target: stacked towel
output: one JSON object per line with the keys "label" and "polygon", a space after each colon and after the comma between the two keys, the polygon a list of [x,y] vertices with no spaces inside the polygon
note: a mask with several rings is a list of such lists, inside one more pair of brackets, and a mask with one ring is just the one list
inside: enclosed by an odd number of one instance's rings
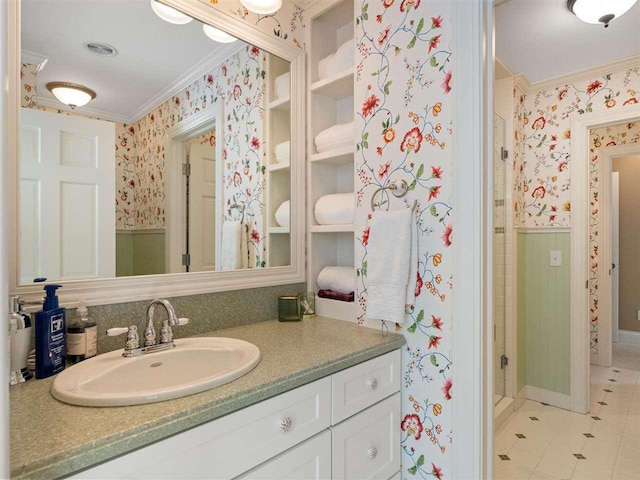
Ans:
{"label": "stacked towel", "polygon": [[367,287],[368,297],[366,318],[378,319],[401,323],[405,320],[405,305],[412,305],[415,301],[415,288],[418,262],[417,255],[417,228],[412,209],[402,209],[395,211],[374,211],[370,226],[370,233],[368,243],[368,267],[367,278],[369,283]]}
{"label": "stacked towel", "polygon": [[351,68],[354,63],[354,39],[352,38],[338,47],[337,51],[325,57],[318,62],[318,79],[321,80],[338,74]]}
{"label": "stacked towel", "polygon": [[327,266],[322,269],[318,275],[317,282],[319,289],[324,290],[332,290],[332,291],[344,294],[348,294],[355,291],[356,283],[356,277],[354,267],[332,266]]}
{"label": "stacked towel", "polygon": [[290,72],[277,76],[274,80],[274,91],[276,99],[284,99],[290,97]]}
{"label": "stacked towel", "polygon": [[291,201],[287,200],[280,205],[274,214],[277,224],[282,227],[290,227],[290,202]]}
{"label": "stacked towel", "polygon": [[316,203],[315,208],[315,217],[318,224],[323,225],[332,225],[353,224],[355,212],[355,197],[354,193],[344,193],[342,194],[332,194],[321,197]]}
{"label": "stacked towel", "polygon": [[353,302],[355,295],[353,291],[348,294],[339,293],[331,290],[326,290],[320,289],[318,292],[318,297],[347,302]]}
{"label": "stacked towel", "polygon": [[342,124],[338,124],[322,131],[315,137],[314,142],[318,153],[334,150],[352,145],[354,141],[354,123],[352,122]]}
{"label": "stacked towel", "polygon": [[278,163],[290,163],[290,141],[286,141],[276,145],[274,151],[275,158]]}
{"label": "stacked towel", "polygon": [[221,270],[230,270],[248,267],[248,256],[247,227],[241,221],[224,221],[222,229],[222,261]]}

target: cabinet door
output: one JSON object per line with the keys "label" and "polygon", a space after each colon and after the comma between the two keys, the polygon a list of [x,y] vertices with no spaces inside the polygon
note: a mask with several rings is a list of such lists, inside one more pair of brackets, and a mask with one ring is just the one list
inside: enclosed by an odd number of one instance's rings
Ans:
{"label": "cabinet door", "polygon": [[331,478],[331,432],[327,430],[270,460],[237,478],[236,480],[319,480]]}
{"label": "cabinet door", "polygon": [[400,469],[400,392],[390,397],[332,428],[332,476],[333,480],[344,479],[387,479]]}

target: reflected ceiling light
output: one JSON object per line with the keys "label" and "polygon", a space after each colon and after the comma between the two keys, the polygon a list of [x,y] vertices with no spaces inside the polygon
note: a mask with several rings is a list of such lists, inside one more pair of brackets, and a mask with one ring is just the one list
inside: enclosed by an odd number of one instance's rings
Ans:
{"label": "reflected ceiling light", "polygon": [[92,90],[84,86],[66,82],[52,82],[47,83],[46,87],[58,100],[72,108],[81,107],[96,97],[96,93]]}
{"label": "reflected ceiling light", "polygon": [[173,8],[159,2],[155,0],[150,0],[151,7],[155,14],[163,20],[173,24],[178,24],[180,25],[190,23],[193,19],[189,16],[184,14]]}
{"label": "reflected ceiling light", "polygon": [[568,0],[567,5],[569,10],[584,22],[592,24],[603,24],[605,28],[609,26],[609,22],[621,16],[629,10],[638,0]]}
{"label": "reflected ceiling light", "polygon": [[214,41],[221,43],[231,43],[236,41],[236,38],[212,26],[207,24],[203,24],[203,31],[207,37]]}
{"label": "reflected ceiling light", "polygon": [[272,14],[276,12],[281,8],[282,4],[282,0],[240,0],[242,5],[250,11],[259,14]]}

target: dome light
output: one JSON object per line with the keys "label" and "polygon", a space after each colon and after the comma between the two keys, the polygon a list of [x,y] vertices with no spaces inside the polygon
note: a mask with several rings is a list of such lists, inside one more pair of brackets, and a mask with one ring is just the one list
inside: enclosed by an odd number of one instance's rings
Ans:
{"label": "dome light", "polygon": [[155,14],[163,20],[170,23],[179,25],[186,24],[194,20],[189,16],[173,8],[161,3],[156,0],[150,0],[151,7]]}
{"label": "dome light", "polygon": [[66,82],[51,82],[46,85],[46,87],[59,101],[72,108],[72,109],[83,106],[96,97],[96,93],[92,90],[84,86]]}
{"label": "dome light", "polygon": [[610,22],[626,13],[638,0],[568,0],[567,5],[569,10],[577,16],[581,20],[586,23],[595,24],[603,24],[606,29]]}
{"label": "dome light", "polygon": [[219,43],[231,43],[236,41],[237,39],[223,31],[216,28],[212,26],[207,24],[203,24],[203,31],[206,36],[212,40]]}
{"label": "dome light", "polygon": [[259,14],[272,14],[276,12],[281,8],[282,4],[282,0],[240,0],[242,5],[250,11]]}

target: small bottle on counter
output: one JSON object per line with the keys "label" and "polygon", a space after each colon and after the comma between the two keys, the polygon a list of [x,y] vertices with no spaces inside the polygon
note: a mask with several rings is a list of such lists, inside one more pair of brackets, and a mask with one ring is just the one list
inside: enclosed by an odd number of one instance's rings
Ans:
{"label": "small bottle on counter", "polygon": [[81,304],[77,309],[74,317],[67,327],[67,356],[70,362],[74,364],[91,357],[97,355],[97,327],[96,323],[90,320],[86,306]]}

